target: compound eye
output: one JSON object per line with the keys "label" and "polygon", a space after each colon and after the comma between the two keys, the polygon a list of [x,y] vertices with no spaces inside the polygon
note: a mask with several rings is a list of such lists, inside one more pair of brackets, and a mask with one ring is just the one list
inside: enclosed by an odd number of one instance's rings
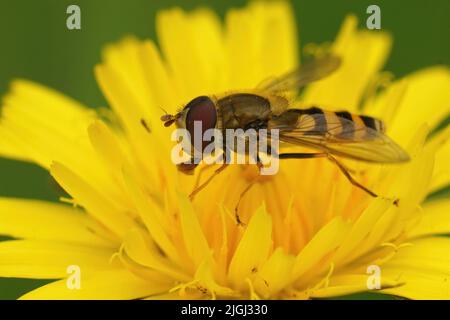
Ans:
{"label": "compound eye", "polygon": [[[217,115],[215,106],[213,101],[209,97],[205,96],[199,96],[191,101],[186,105],[185,109],[187,109],[186,122],[186,128],[191,136],[191,143],[194,147],[195,136],[195,132],[194,128],[195,122],[199,122],[197,125],[201,124],[201,136],[199,141],[203,141],[202,137],[206,130],[215,128],[217,120]],[[202,142],[202,149],[210,142]]]}

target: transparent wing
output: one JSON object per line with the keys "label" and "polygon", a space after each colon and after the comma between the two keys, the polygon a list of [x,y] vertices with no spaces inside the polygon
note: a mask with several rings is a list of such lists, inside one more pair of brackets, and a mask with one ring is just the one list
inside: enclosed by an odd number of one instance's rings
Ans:
{"label": "transparent wing", "polygon": [[269,79],[260,84],[257,88],[267,91],[275,92],[280,92],[298,89],[312,82],[324,78],[340,67],[341,60],[339,57],[330,55],[322,58],[316,58],[301,65],[298,69],[288,73],[278,78]]}
{"label": "transparent wing", "polygon": [[279,137],[282,142],[314,148],[340,156],[367,162],[382,163],[396,163],[410,160],[408,154],[390,138],[381,132],[342,117],[335,116],[335,120],[329,121],[324,114],[314,114],[305,117],[301,116],[299,121],[295,127],[280,124],[270,129],[279,129]]}

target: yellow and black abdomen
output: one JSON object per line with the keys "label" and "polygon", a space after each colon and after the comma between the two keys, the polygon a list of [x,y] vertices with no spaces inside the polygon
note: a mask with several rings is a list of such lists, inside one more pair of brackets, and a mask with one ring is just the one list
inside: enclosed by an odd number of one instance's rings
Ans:
{"label": "yellow and black abdomen", "polygon": [[355,140],[370,139],[373,135],[372,130],[383,133],[384,131],[384,127],[383,122],[370,116],[352,114],[352,113],[345,111],[339,111],[335,112],[331,111],[326,111],[322,109],[313,107],[309,109],[303,110],[304,114],[311,115],[315,121],[314,126],[311,130],[317,133],[324,129],[325,129],[325,134],[330,134],[338,138],[346,140]]}
{"label": "yellow and black abdomen", "polygon": [[[328,112],[334,114],[338,119],[340,125],[341,127],[337,130],[341,130],[339,136],[350,139],[354,139],[358,140],[360,139],[369,138],[373,135],[369,134],[374,130],[378,132],[384,133],[385,129],[384,123],[380,120],[369,116],[353,114],[346,111],[339,111],[337,112]],[[329,122],[328,126],[330,127],[333,125]]]}
{"label": "yellow and black abdomen", "polygon": [[299,134],[306,136],[327,136],[349,141],[362,140],[370,140],[374,135],[374,131],[383,133],[385,128],[383,122],[375,118],[363,115],[358,115],[345,111],[329,111],[316,107],[312,107],[307,109],[291,109],[287,110],[278,116],[273,117],[269,124],[269,128],[278,128],[288,130],[294,130]]}

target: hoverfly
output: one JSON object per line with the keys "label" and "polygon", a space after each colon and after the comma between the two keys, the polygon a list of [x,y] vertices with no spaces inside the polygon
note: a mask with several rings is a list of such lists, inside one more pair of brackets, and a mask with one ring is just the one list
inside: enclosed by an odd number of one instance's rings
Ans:
{"label": "hoverfly", "polygon": [[[214,128],[222,130],[229,129],[279,129],[279,141],[308,148],[318,151],[309,153],[279,153],[279,159],[301,159],[326,157],[336,165],[353,185],[363,190],[373,197],[378,197],[375,193],[357,182],[335,156],[373,163],[398,163],[408,161],[409,157],[407,153],[384,133],[385,129],[384,124],[379,120],[368,116],[352,114],[346,111],[327,111],[315,106],[304,109],[290,108],[289,100],[285,97],[285,93],[291,90],[297,90],[312,82],[323,78],[335,71],[340,65],[340,58],[330,55],[321,58],[317,58],[278,78],[266,80],[255,89],[237,92],[229,92],[221,95],[199,96],[187,103],[183,109],[174,115],[164,114],[161,119],[166,127],[175,123],[178,127],[187,129],[193,136],[193,121],[201,121],[203,130]],[[185,173],[192,173],[196,166],[194,162],[178,164],[179,170]],[[190,196],[193,196],[210,182],[212,178],[226,167],[224,163],[205,183],[196,187]],[[248,190],[248,187],[241,196]]]}

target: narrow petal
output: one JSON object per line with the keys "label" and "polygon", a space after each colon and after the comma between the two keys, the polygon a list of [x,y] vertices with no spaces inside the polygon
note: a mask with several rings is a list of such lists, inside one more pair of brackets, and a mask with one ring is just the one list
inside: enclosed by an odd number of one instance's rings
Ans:
{"label": "narrow petal", "polygon": [[[101,88],[114,111],[118,116],[125,130],[127,140],[133,148],[135,152],[132,156],[143,164],[143,168],[150,176],[152,180],[160,179],[160,164],[163,169],[169,160],[170,162],[170,151],[172,146],[169,137],[169,131],[162,131],[170,129],[164,127],[158,118],[164,113],[161,109],[159,113],[150,109],[151,103],[143,104],[132,90],[124,77],[119,74],[113,67],[107,64],[102,64],[95,67],[95,74],[98,82]],[[142,124],[142,120],[149,121],[148,125],[152,134],[148,133]],[[161,153],[154,153],[157,149]]]}
{"label": "narrow petal", "polygon": [[[111,247],[115,244],[102,237],[102,234],[95,222],[88,216],[75,208],[64,205],[34,200],[14,199],[0,198],[0,234],[18,238],[59,241],[89,245],[94,246],[107,246]],[[38,225],[35,221],[39,221]]]}
{"label": "narrow petal", "polygon": [[180,9],[176,8],[170,10],[162,11],[157,17],[157,31],[162,50],[174,79],[174,83],[180,96],[185,103],[194,97],[203,94],[209,94],[223,90],[224,70],[223,44],[222,44],[220,24],[218,17],[210,11],[203,9],[187,14]]}
{"label": "narrow petal", "polygon": [[297,256],[292,272],[291,279],[295,280],[315,266],[318,263],[327,255],[339,246],[345,238],[351,226],[350,224],[345,222],[342,218],[336,217],[327,224],[321,229],[317,233],[300,252]]}
{"label": "narrow petal", "polygon": [[109,167],[112,173],[121,172],[122,164],[124,160],[124,156],[122,151],[116,138],[110,129],[102,122],[98,120],[92,123],[88,128],[89,137],[92,145],[102,159],[105,166]]}
{"label": "narrow petal", "polygon": [[94,247],[40,240],[12,240],[0,242],[0,277],[6,277],[52,279],[62,278],[68,276],[68,267],[72,265],[80,266],[81,273],[88,274],[97,270],[104,270],[113,268],[109,261],[114,251],[106,248]]}
{"label": "narrow petal", "polygon": [[[84,151],[87,147],[85,129],[88,123],[95,118],[95,113],[73,100],[53,90],[26,80],[15,80],[11,85],[11,91],[3,99],[1,126],[13,134],[16,141],[20,141],[21,149],[28,154],[23,156],[47,168],[55,158],[68,158],[68,153],[73,150],[68,150],[67,145],[68,143]],[[66,149],[59,146],[65,145]]]}
{"label": "narrow petal", "polygon": [[260,207],[253,215],[238,245],[230,264],[228,273],[230,281],[235,285],[241,287],[245,286],[244,280],[254,272],[260,269],[261,265],[265,262],[272,246],[272,221],[270,215],[267,214],[264,207]]}
{"label": "narrow petal", "polygon": [[406,283],[396,288],[388,289],[382,291],[385,293],[397,295],[412,299],[450,299],[450,284],[449,280],[450,274],[450,257],[448,253],[450,250],[450,238],[438,237],[419,239],[412,242],[412,246],[405,247],[400,249],[393,259],[381,266],[381,275]]}
{"label": "narrow petal", "polygon": [[348,262],[350,258],[349,256],[354,257],[365,252],[360,251],[363,242],[366,236],[371,232],[374,225],[383,215],[386,210],[392,205],[392,201],[386,199],[378,198],[371,202],[358,219],[354,223],[350,231],[336,252],[334,260],[337,263],[344,261]]}
{"label": "narrow petal", "polygon": [[16,137],[5,127],[0,125],[0,155],[3,157],[9,158],[22,161],[31,161],[30,156],[25,147],[20,145],[20,140]]}
{"label": "narrow petal", "polygon": [[142,136],[144,133],[144,129],[140,124],[140,120],[147,117],[146,116],[141,102],[126,84],[126,79],[122,78],[113,68],[108,65],[97,65],[95,68],[95,76],[100,87],[110,105],[121,121],[122,125],[130,132]]}
{"label": "narrow petal", "polygon": [[249,8],[232,10],[227,14],[225,30],[228,67],[228,84],[231,88],[242,89],[254,87],[268,77],[275,77],[292,70],[298,66],[297,43],[297,37],[295,21],[290,7],[287,1],[267,2],[259,1],[251,4]]}
{"label": "narrow petal", "polygon": [[167,72],[166,67],[153,43],[149,41],[144,42],[128,37],[117,44],[109,45],[104,51],[102,64],[96,66],[95,73],[98,82],[110,104],[122,123],[127,129],[129,133],[135,134],[144,133],[140,120],[144,118],[153,133],[164,129],[159,119],[163,112],[162,108],[173,111],[180,101]]}
{"label": "narrow petal", "polygon": [[450,114],[448,103],[450,100],[450,93],[447,89],[450,85],[450,69],[446,67],[435,66],[418,71],[407,76],[391,84],[387,89],[371,99],[366,105],[364,109],[364,113],[377,117],[383,120],[387,123],[387,133],[398,143],[404,146],[408,144],[413,133],[426,123],[431,130]]}
{"label": "narrow petal", "polygon": [[69,289],[66,284],[66,280],[57,281],[44,286],[30,292],[21,297],[21,299],[30,300],[41,300],[56,299],[60,300],[77,299],[108,300],[137,299],[155,294],[167,292],[170,286],[156,282],[150,282],[137,277],[126,270],[117,270],[105,271],[90,275],[81,279],[81,289]]}
{"label": "narrow petal", "polygon": [[439,199],[431,202],[427,202],[423,205],[423,209],[419,223],[408,233],[408,237],[418,237],[428,235],[450,234],[450,199]]}
{"label": "narrow petal", "polygon": [[311,85],[308,89],[304,98],[304,102],[308,104],[318,104],[324,107],[351,110],[356,111],[360,103],[364,93],[370,81],[373,81],[377,74],[384,65],[392,44],[392,40],[389,34],[382,32],[374,32],[366,30],[358,30],[357,27],[358,22],[356,16],[348,16],[345,20],[337,37],[332,47],[332,52],[342,58],[342,63],[339,69],[335,73],[328,77]]}
{"label": "narrow petal", "polygon": [[295,262],[295,257],[291,255],[285,253],[281,248],[277,248],[261,268],[260,272],[258,274],[261,278],[262,281],[258,282],[258,286],[255,282],[255,287],[258,291],[263,293],[265,292],[267,293],[267,297],[276,294],[280,290],[281,290],[289,283],[290,279],[290,275]]}
{"label": "narrow petal", "polygon": [[178,197],[178,200],[180,208],[180,216],[181,228],[186,249],[189,256],[194,263],[195,267],[198,267],[205,259],[209,259],[212,254],[205,236],[193,209],[192,205],[189,201],[186,196],[180,193]]}
{"label": "narrow petal", "polygon": [[99,160],[91,146],[87,132],[88,125],[97,118],[95,111],[87,108],[73,100],[53,90],[26,80],[15,80],[11,86],[11,92],[4,98],[0,126],[0,132],[4,131],[6,135],[0,137],[0,139],[6,139],[7,144],[17,144],[17,149],[14,153],[20,149],[25,153],[22,158],[35,162],[48,170],[54,160],[64,164],[79,175],[93,181],[113,202],[120,198],[121,192],[117,188],[116,184],[112,183],[107,171]]}
{"label": "narrow petal", "polygon": [[127,255],[134,261],[140,265],[150,268],[161,273],[161,279],[164,275],[180,281],[187,281],[190,279],[183,269],[174,265],[174,263],[162,255],[159,249],[145,233],[138,229],[132,229],[127,235],[124,241],[124,249]]}
{"label": "narrow petal", "polygon": [[[315,298],[329,298],[361,292],[369,291],[367,283],[370,275],[350,274],[345,275],[332,277],[326,287],[313,290],[310,294],[310,297]],[[372,293],[382,289],[400,287],[402,283],[394,279],[390,279],[386,277],[382,277],[380,281],[380,289],[372,289]]]}
{"label": "narrow petal", "polygon": [[163,214],[162,209],[155,204],[153,200],[146,196],[142,190],[138,186],[131,175],[128,170],[124,170],[124,179],[126,184],[129,189],[132,199],[146,227],[152,238],[165,254],[175,261],[180,263],[180,257],[175,246],[166,231],[161,215]]}
{"label": "narrow petal", "polygon": [[425,121],[430,128],[433,128],[448,115],[450,111],[449,107],[450,95],[450,69],[446,67],[433,67],[414,73],[406,78],[407,86],[405,94],[400,105],[397,106],[395,116],[389,126],[389,135],[397,141],[401,143],[409,140],[412,132],[416,132]]}
{"label": "narrow petal", "polygon": [[216,296],[227,297],[239,296],[239,293],[234,291],[230,288],[219,285],[216,280],[214,276],[213,268],[212,266],[211,259],[205,259],[200,265],[196,272],[195,277],[198,281],[200,285],[205,287],[214,299]]}
{"label": "narrow petal", "polygon": [[18,117],[23,116],[25,121],[33,121],[52,130],[59,132],[62,136],[69,138],[80,138],[78,135],[88,122],[95,118],[95,112],[87,108],[76,101],[56,91],[28,80],[19,79],[12,82],[10,91],[3,99],[3,121],[8,122],[13,122],[19,126]]}
{"label": "narrow petal", "polygon": [[431,192],[437,191],[450,185],[450,165],[449,167],[450,159],[450,125],[444,130],[442,131],[433,138],[430,143],[436,144],[436,152],[434,170],[430,188],[431,188]]}
{"label": "narrow petal", "polygon": [[[408,88],[409,81],[408,77],[407,77],[391,83],[386,89],[375,95],[369,96],[363,107],[363,113],[372,116],[381,120],[387,125],[387,132],[390,133],[391,128],[391,124],[395,115],[399,105],[401,104],[406,93]],[[402,141],[402,145],[406,142]]]}
{"label": "narrow petal", "polygon": [[153,100],[147,85],[142,66],[140,51],[142,46],[142,42],[134,37],[129,36],[126,37],[116,44],[110,45],[105,48],[102,55],[103,66],[115,73],[126,91],[128,91],[137,103],[138,109],[132,111],[144,112],[147,110],[146,105],[153,105]]}
{"label": "narrow petal", "polygon": [[62,164],[58,163],[54,163],[51,169],[51,173],[61,186],[75,199],[77,203],[84,207],[89,213],[103,225],[105,226],[117,236],[122,238],[128,230],[134,226],[134,223],[128,215],[105,197],[80,177]]}
{"label": "narrow petal", "polygon": [[[383,196],[389,199],[398,199],[398,204],[396,208],[392,207],[394,215],[390,217],[392,220],[386,216],[383,223],[391,221],[384,230],[379,229],[378,234],[382,237],[377,239],[382,242],[389,242],[405,233],[416,223],[419,216],[418,208],[425,198],[427,194],[432,175],[434,159],[434,147],[428,144],[424,146],[424,142],[428,133],[427,127],[423,127],[416,131],[412,142],[408,148],[410,151],[411,160],[405,164],[397,165],[393,165],[385,168],[381,171],[379,180],[380,184],[378,188],[383,191]],[[384,224],[378,224],[373,227],[380,227]],[[378,238],[374,237],[372,240]]]}
{"label": "narrow petal", "polygon": [[[133,147],[135,158],[141,158],[143,164],[152,163],[144,168],[151,172],[159,170],[155,163],[161,158],[161,162],[166,163],[167,159],[162,155],[170,155],[170,141],[168,137],[170,129],[163,126],[160,118],[166,110],[173,113],[182,101],[174,88],[172,79],[169,75],[166,64],[162,59],[154,43],[150,41],[142,42],[133,38],[126,38],[117,44],[111,45],[105,49],[102,63],[95,68],[95,74],[98,82],[104,94],[125,130],[128,141]],[[160,150],[161,154],[156,155],[152,150]],[[145,128],[142,124],[143,119],[146,123]]]}
{"label": "narrow petal", "polygon": [[148,84],[148,87],[151,92],[152,98],[154,105],[150,106],[152,112],[158,115],[160,114],[156,112],[163,111],[159,108],[163,108],[169,112],[175,112],[177,105],[181,102],[181,98],[174,94],[172,79],[170,77],[167,66],[163,61],[158,48],[154,42],[150,41],[145,41],[141,47],[140,54],[143,66],[143,72]]}

